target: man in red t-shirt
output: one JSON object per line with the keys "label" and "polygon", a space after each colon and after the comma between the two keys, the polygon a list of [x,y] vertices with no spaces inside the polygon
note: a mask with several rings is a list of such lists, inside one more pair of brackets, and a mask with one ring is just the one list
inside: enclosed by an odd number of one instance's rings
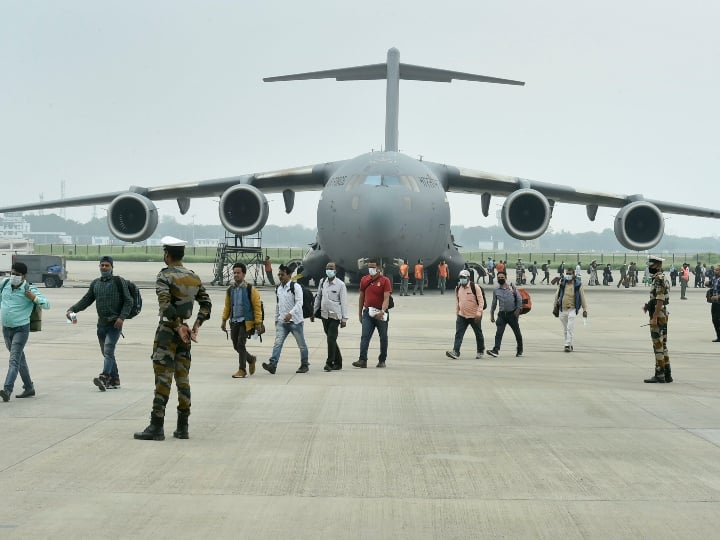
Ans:
{"label": "man in red t-shirt", "polygon": [[367,368],[367,357],[370,340],[375,329],[377,328],[380,341],[380,353],[378,360],[377,368],[384,368],[387,356],[388,342],[387,328],[388,324],[388,315],[387,311],[392,287],[390,280],[382,274],[382,269],[378,267],[377,262],[373,260],[367,264],[369,274],[361,278],[359,298],[359,317],[362,327],[359,359],[352,365],[359,368]]}

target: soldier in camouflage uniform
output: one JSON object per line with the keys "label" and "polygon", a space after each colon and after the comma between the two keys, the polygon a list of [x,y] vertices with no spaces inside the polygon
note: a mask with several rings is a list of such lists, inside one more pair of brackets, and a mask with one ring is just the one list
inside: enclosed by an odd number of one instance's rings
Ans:
{"label": "soldier in camouflage uniform", "polygon": [[667,306],[669,302],[669,283],[662,271],[662,258],[651,256],[648,261],[648,267],[652,278],[650,296],[650,302],[644,305],[643,309],[650,317],[650,325],[651,335],[655,357],[655,375],[643,381],[646,383],[668,383],[673,382],[667,346],[667,333],[668,315]]}
{"label": "soldier in camouflage uniform", "polygon": [[[185,242],[172,237],[165,237],[161,240],[164,250],[164,261],[168,265],[159,272],[156,283],[156,291],[158,298],[160,319],[154,340],[152,357],[155,376],[155,394],[149,425],[144,431],[135,433],[133,438],[144,440],[164,440],[163,424],[172,381],[174,376],[178,395],[178,410],[177,430],[172,434],[178,439],[188,439],[188,418],[190,414],[191,400],[189,377],[191,361],[191,341],[196,341],[200,326],[210,318],[211,306],[210,298],[198,276],[193,272],[182,265]],[[196,300],[200,308],[191,330],[186,322],[192,315],[193,305]]]}

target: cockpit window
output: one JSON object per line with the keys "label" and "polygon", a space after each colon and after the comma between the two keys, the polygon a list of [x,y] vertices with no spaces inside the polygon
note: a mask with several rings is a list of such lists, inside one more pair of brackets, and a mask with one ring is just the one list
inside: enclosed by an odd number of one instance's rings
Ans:
{"label": "cockpit window", "polygon": [[419,183],[416,177],[404,175],[400,176],[392,175],[352,175],[346,185],[346,190],[351,190],[361,185],[378,186],[392,187],[403,186],[410,191],[419,192]]}

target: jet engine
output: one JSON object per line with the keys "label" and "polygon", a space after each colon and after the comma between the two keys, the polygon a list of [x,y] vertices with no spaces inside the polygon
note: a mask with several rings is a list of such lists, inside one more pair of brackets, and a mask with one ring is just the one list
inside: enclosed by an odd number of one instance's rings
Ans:
{"label": "jet engine", "polygon": [[266,196],[259,190],[250,184],[238,184],[226,190],[221,197],[219,205],[219,216],[222,224],[226,230],[238,236],[246,236],[257,232],[265,226],[269,215],[269,208]]}
{"label": "jet engine", "polygon": [[551,209],[547,198],[536,190],[525,188],[513,192],[506,199],[501,211],[501,220],[504,228],[509,235],[520,240],[531,240],[539,237],[547,230],[551,215]]}
{"label": "jet engine", "polygon": [[144,196],[133,192],[128,192],[117,197],[110,203],[107,213],[108,226],[112,234],[120,240],[128,242],[137,242],[145,240],[153,234],[158,224],[158,211],[153,202]]}
{"label": "jet engine", "polygon": [[618,242],[627,249],[641,251],[650,249],[659,243],[663,236],[664,230],[664,219],[662,213],[654,204],[644,201],[636,201],[623,207],[615,217],[614,230]]}

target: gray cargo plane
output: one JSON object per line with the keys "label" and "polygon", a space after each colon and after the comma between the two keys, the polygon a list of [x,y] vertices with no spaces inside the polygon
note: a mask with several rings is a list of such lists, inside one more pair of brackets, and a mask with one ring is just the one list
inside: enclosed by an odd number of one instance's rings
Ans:
{"label": "gray cargo plane", "polygon": [[713,218],[720,218],[720,211],[647,199],[640,195],[617,195],[577,190],[572,187],[467,169],[415,159],[398,152],[399,80],[447,82],[458,80],[517,85],[523,82],[401,63],[398,49],[391,48],[384,63],[266,78],[265,82],[334,78],[339,81],[387,79],[385,151],[365,153],[352,159],[281,170],[149,188],[134,186],[125,191],[4,207],[0,212],[108,204],[108,226],[114,237],[127,242],[143,241],[152,235],[158,225],[158,212],[152,201],[176,199],[182,215],[189,210],[191,197],[219,197],[219,215],[222,225],[234,235],[245,236],[261,230],[267,222],[269,210],[265,194],[282,192],[286,213],[293,211],[295,190],[322,190],[317,212],[317,239],[303,259],[303,279],[322,277],[326,261],[333,260],[353,279],[365,269],[368,257],[379,258],[388,273],[394,273],[403,258],[411,264],[421,258],[428,267],[443,258],[448,262],[453,277],[466,263],[454,244],[450,229],[450,210],[446,192],[479,193],[483,216],[488,216],[491,195],[505,196],[500,219],[508,234],[517,239],[526,240],[537,238],[547,230],[556,201],[586,205],[589,220],[594,220],[599,206],[619,208],[613,227],[619,244],[630,250],[648,250],[662,239],[664,227],[663,212]]}

